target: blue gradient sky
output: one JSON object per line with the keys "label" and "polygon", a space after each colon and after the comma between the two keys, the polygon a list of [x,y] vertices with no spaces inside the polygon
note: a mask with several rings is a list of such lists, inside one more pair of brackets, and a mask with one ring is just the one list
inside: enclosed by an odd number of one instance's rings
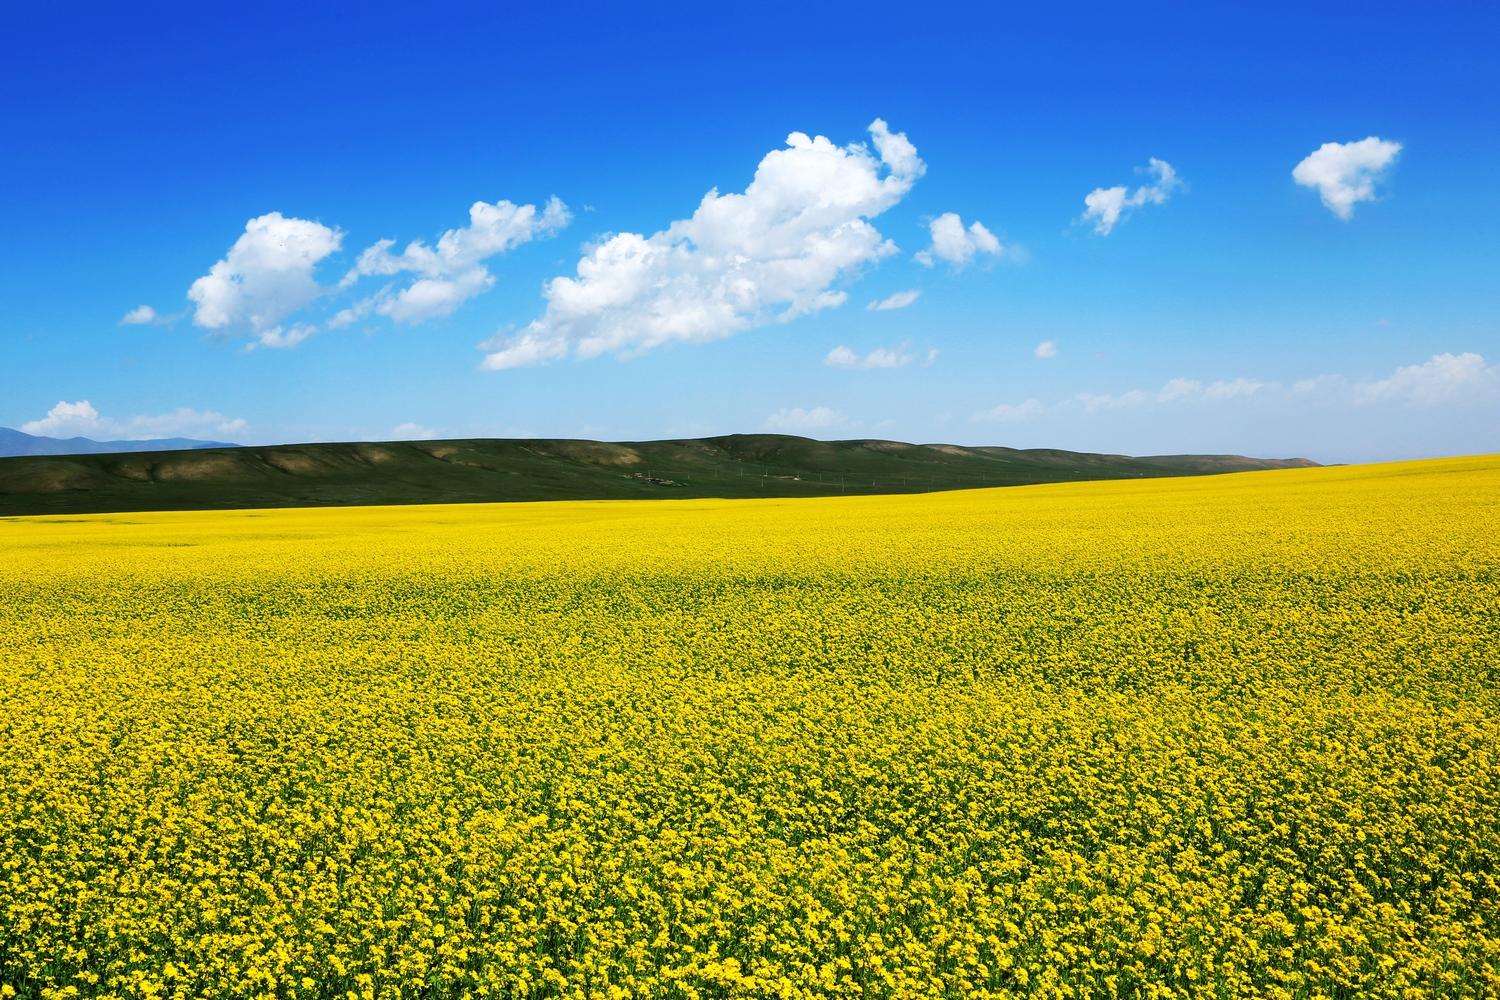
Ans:
{"label": "blue gradient sky", "polygon": [[[836,9],[809,4],[730,8],[550,6],[546,11],[366,6],[318,13],[272,4],[227,15],[203,6],[10,11],[0,42],[0,425],[109,438],[148,431],[254,442],[438,436],[580,436],[622,439],[781,429],[812,434],[1146,453],[1233,452],[1349,461],[1500,450],[1500,6],[1468,3],[1374,15],[1369,5],[1056,6],[1025,9],[863,4]],[[612,233],[653,233],[691,215],[707,191],[740,192],[793,130],[856,144],[877,116],[913,143],[927,170],[894,205],[867,220],[900,250],[838,276],[843,305],[711,340],[498,371],[482,371],[480,343],[545,314],[544,285]],[[274,211],[339,230],[342,248],[319,262],[313,278],[330,289],[376,239],[435,241],[478,201],[543,204],[555,195],[572,210],[567,227],[485,260],[495,284],[445,316],[405,325],[375,314],[287,349],[251,349],[246,330],[199,327],[186,291],[227,252],[251,219]],[[1403,146],[1345,220],[1292,178],[1293,167],[1323,144],[1373,136]],[[1150,183],[1138,170],[1154,157],[1171,162],[1184,184],[1101,235],[1080,220],[1091,189]],[[1006,247],[963,266],[919,264],[933,218],[949,211],[983,223]],[[880,347],[914,360],[897,368],[839,369],[824,361],[840,345],[862,357]],[[302,312],[315,323],[355,300],[331,291]],[[922,293],[910,308],[871,312],[865,304],[905,289]],[[124,313],[145,303],[172,320],[121,326]],[[90,405],[46,419],[60,401]]]}

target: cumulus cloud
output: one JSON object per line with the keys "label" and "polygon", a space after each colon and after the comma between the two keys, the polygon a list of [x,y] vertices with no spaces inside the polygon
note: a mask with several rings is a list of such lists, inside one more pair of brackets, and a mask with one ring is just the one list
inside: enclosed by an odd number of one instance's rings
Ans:
{"label": "cumulus cloud", "polygon": [[1199,395],[1202,393],[1202,383],[1197,380],[1184,378],[1173,378],[1164,384],[1155,396],[1157,402],[1170,402]]}
{"label": "cumulus cloud", "polygon": [[1252,396],[1276,385],[1242,377],[1205,383],[1195,379],[1173,377],[1155,391],[1133,389],[1118,393],[1078,393],[1072,399],[1088,413],[1104,410],[1117,410],[1134,408],[1150,404],[1168,404],[1186,401],[1224,401]]}
{"label": "cumulus cloud", "polygon": [[339,310],[324,325],[329,329],[338,329],[352,324],[368,317],[375,308],[387,297],[380,292]]}
{"label": "cumulus cloud", "polygon": [[496,280],[483,262],[521,244],[556,233],[572,219],[565,203],[553,196],[540,213],[534,204],[518,205],[504,199],[495,203],[477,202],[470,207],[468,226],[445,231],[432,248],[419,239],[408,244],[399,254],[390,252],[396,241],[384,238],[363,251],[352,269],[342,279],[339,286],[346,289],[365,276],[417,275],[415,279],[399,290],[371,297],[335,316],[342,326],[372,309],[398,323],[415,323],[449,315],[465,302],[488,290]]}
{"label": "cumulus cloud", "polygon": [[842,413],[826,406],[816,406],[810,408],[794,407],[780,409],[766,418],[765,425],[769,430],[792,433],[825,430],[842,426],[849,422]]}
{"label": "cumulus cloud", "polygon": [[[407,283],[390,285],[337,311],[321,328],[338,329],[378,312],[399,323],[412,323],[447,315],[495,283],[485,261],[527,241],[555,233],[571,219],[565,204],[553,197],[543,209],[501,201],[471,205],[468,225],[444,232],[432,247],[417,239],[393,254],[394,240],[383,239],[368,247],[336,286],[322,286],[314,273],[320,263],[341,248],[343,233],[317,222],[270,213],[250,220],[229,252],[189,288],[188,298],[194,305],[193,322],[200,327],[228,334],[247,333],[251,348],[292,348],[320,330],[318,323],[289,320],[324,294],[346,291],[365,276],[413,276]],[[130,324],[168,321],[146,305],[129,312],[121,322]]]}
{"label": "cumulus cloud", "polygon": [[143,304],[128,311],[119,321],[120,325],[145,325],[155,323],[165,318],[160,316],[153,307],[147,304]]}
{"label": "cumulus cloud", "polygon": [[1372,136],[1356,142],[1344,143],[1331,142],[1325,143],[1297,164],[1291,173],[1297,184],[1317,190],[1324,205],[1339,218],[1345,220],[1352,218],[1355,204],[1375,199],[1375,186],[1403,148],[1401,144]]}
{"label": "cumulus cloud", "polygon": [[866,308],[873,311],[885,311],[903,309],[913,305],[920,295],[920,291],[915,290],[897,291],[886,298],[870,302]]}
{"label": "cumulus cloud", "polygon": [[847,294],[834,286],[897,249],[868,222],[901,200],[926,169],[913,144],[878,118],[868,127],[874,151],[863,144],[838,146],[825,137],[793,132],[783,148],[766,154],[743,193],[707,192],[693,215],[651,235],[627,232],[609,236],[587,250],[572,276],[555,277],[546,284],[544,314],[519,331],[485,341],[484,369],[498,370],[573,357],[585,359],[611,352],[624,357],[675,342],[705,342],[842,305]]}
{"label": "cumulus cloud", "polygon": [[[825,365],[836,368],[847,369],[889,369],[905,367],[918,359],[912,354],[908,345],[903,344],[896,347],[880,347],[862,355],[843,345],[833,348],[825,358]],[[937,348],[928,350],[926,364],[930,365],[937,355]]]}
{"label": "cumulus cloud", "polygon": [[187,297],[195,304],[193,323],[208,330],[227,332],[244,329],[257,336],[278,327],[281,321],[317,298],[323,291],[313,274],[318,263],[339,249],[343,234],[315,221],[284,217],[277,211],[249,220],[244,231],[224,257],[192,284]]}
{"label": "cumulus cloud", "polygon": [[1057,353],[1057,346],[1055,341],[1049,340],[1044,340],[1036,345],[1033,352],[1034,356],[1039,359],[1049,359],[1055,357]]}
{"label": "cumulus cloud", "polygon": [[59,401],[43,418],[21,424],[21,430],[28,434],[48,436],[81,436],[99,430],[102,426],[102,418],[87,399],[75,402]]}
{"label": "cumulus cloud", "polygon": [[825,358],[825,365],[836,368],[859,368],[862,358],[855,352],[846,346],[840,345],[833,348]]}
{"label": "cumulus cloud", "polygon": [[1142,405],[1152,400],[1152,394],[1139,389],[1134,389],[1121,393],[1078,393],[1072,398],[1088,413],[1105,410],[1127,409]]}
{"label": "cumulus cloud", "polygon": [[898,368],[911,364],[915,357],[902,348],[876,348],[866,355],[863,361],[863,366],[869,368]]}
{"label": "cumulus cloud", "polygon": [[1386,377],[1357,384],[1357,399],[1365,404],[1392,401],[1421,406],[1434,406],[1467,399],[1486,398],[1493,399],[1500,395],[1500,365],[1489,365],[1479,353],[1468,352],[1461,354],[1444,353],[1435,355],[1425,362],[1399,368]]}
{"label": "cumulus cloud", "polygon": [[318,328],[315,324],[295,323],[288,326],[277,326],[257,333],[254,340],[247,346],[247,350],[252,350],[258,347],[273,349],[287,349],[295,347],[317,332]]}
{"label": "cumulus cloud", "polygon": [[22,424],[20,429],[27,434],[64,438],[81,436],[99,439],[146,439],[168,437],[227,437],[238,434],[248,427],[246,420],[228,417],[215,411],[200,411],[189,408],[181,408],[163,414],[135,416],[120,420],[103,416],[87,399],[74,402],[60,401],[42,418]]}
{"label": "cumulus cloud", "polygon": [[1153,177],[1152,181],[1130,190],[1124,185],[1095,189],[1085,196],[1085,211],[1080,221],[1092,222],[1096,235],[1107,236],[1133,209],[1149,204],[1160,204],[1165,202],[1173,191],[1180,187],[1182,183],[1174,168],[1166,161],[1152,157],[1146,167],[1138,168],[1138,172],[1148,173]]}
{"label": "cumulus cloud", "polygon": [[1292,387],[1299,395],[1352,403],[1358,405],[1395,404],[1416,408],[1432,408],[1450,404],[1500,401],[1500,365],[1489,364],[1479,353],[1467,352],[1462,354],[1440,353],[1421,363],[1398,367],[1391,374],[1381,377],[1351,377],[1340,374],[1324,374],[1297,381]]}
{"label": "cumulus cloud", "polygon": [[1209,400],[1225,400],[1245,397],[1253,395],[1267,388],[1267,384],[1257,380],[1240,377],[1230,380],[1221,380],[1208,384],[1202,391],[1202,398]]}
{"label": "cumulus cloud", "polygon": [[[1384,377],[1353,377],[1341,374],[1323,374],[1294,381],[1289,392],[1304,399],[1317,398],[1344,405],[1396,404],[1417,408],[1480,402],[1500,402],[1500,365],[1488,363],[1479,353],[1437,353],[1424,362],[1400,367]],[[1187,378],[1172,378],[1155,391],[1136,389],[1118,393],[1077,393],[1071,402],[1089,412],[1126,409],[1152,404],[1172,404],[1191,401],[1215,403],[1268,395],[1285,401],[1287,389],[1282,384],[1243,377],[1205,382]]]}
{"label": "cumulus cloud", "polygon": [[[1258,424],[1292,427],[1314,436],[1341,420],[1389,429],[1458,427],[1468,424],[1486,428],[1492,425],[1491,411],[1500,404],[1500,364],[1491,363],[1476,352],[1436,354],[1422,362],[1398,367],[1385,375],[1324,374],[1285,383],[1242,376],[1212,380],[1181,377],[1170,379],[1154,389],[1137,387],[1115,392],[1081,392],[1051,403],[1030,399],[1017,403],[1003,403],[973,414],[973,420],[1017,423],[1035,418],[1056,419],[1100,417],[1126,424],[1193,427],[1201,420],[1204,427]],[[1480,434],[1471,448],[1487,447]],[[1475,419],[1457,419],[1466,414]]]}
{"label": "cumulus cloud", "polygon": [[1002,403],[974,414],[973,419],[977,421],[1018,422],[1028,420],[1045,412],[1045,406],[1036,398],[1029,398],[1019,404]]}
{"label": "cumulus cloud", "polygon": [[1299,380],[1293,383],[1293,390],[1300,394],[1306,394],[1319,393],[1348,386],[1348,379],[1341,375],[1325,374]]}
{"label": "cumulus cloud", "polygon": [[995,256],[1001,254],[1003,249],[999,239],[978,221],[973,222],[966,230],[958,213],[947,212],[933,219],[929,224],[930,244],[928,248],[916,254],[915,259],[924,266],[931,267],[940,259],[958,269],[965,267],[979,254]]}
{"label": "cumulus cloud", "polygon": [[200,411],[189,408],[180,408],[171,412],[157,415],[131,417],[119,424],[121,436],[163,437],[212,435],[217,436],[238,435],[249,426],[243,418],[231,418],[215,411]]}

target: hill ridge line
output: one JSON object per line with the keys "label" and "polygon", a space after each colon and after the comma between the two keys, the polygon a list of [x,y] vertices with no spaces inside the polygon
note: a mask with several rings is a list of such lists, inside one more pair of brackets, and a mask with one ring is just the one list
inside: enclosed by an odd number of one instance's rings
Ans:
{"label": "hill ridge line", "polygon": [[416,441],[354,441],[0,458],[0,514],[61,513],[589,499],[782,497],[904,493],[1042,483],[1196,475],[1315,466],[1307,459],[1263,459],[1234,455],[1178,455],[1130,456],[1062,450],[910,443],[870,438],[826,441],[780,434],[731,434],[712,437],[610,442],[579,438],[462,438]]}

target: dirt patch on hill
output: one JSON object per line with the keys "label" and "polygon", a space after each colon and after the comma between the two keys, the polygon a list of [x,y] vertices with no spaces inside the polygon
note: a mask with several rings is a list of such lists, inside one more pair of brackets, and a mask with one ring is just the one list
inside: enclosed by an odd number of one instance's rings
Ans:
{"label": "dirt patch on hill", "polygon": [[355,446],[354,451],[357,456],[372,464],[386,464],[401,461],[401,455],[389,448],[377,445],[361,444]]}
{"label": "dirt patch on hill", "polygon": [[256,478],[256,473],[240,455],[232,453],[220,454],[200,454],[184,453],[181,457],[175,456],[159,460],[154,470],[153,479],[164,482],[210,480],[242,480]]}
{"label": "dirt patch on hill", "polygon": [[298,452],[271,451],[264,454],[264,460],[273,467],[287,473],[295,475],[313,475],[327,472],[330,468],[329,463]]}
{"label": "dirt patch on hill", "polygon": [[873,451],[891,453],[911,451],[915,446],[909,444],[898,442],[879,440],[867,440],[860,442],[861,446]]}
{"label": "dirt patch on hill", "polygon": [[624,466],[640,464],[643,460],[640,454],[629,446],[599,442],[569,441],[550,442],[536,449],[539,453],[574,461],[600,465]]}
{"label": "dirt patch on hill", "polygon": [[92,469],[66,462],[31,464],[20,469],[7,469],[0,473],[0,493],[46,493],[93,489],[107,484],[107,478]]}
{"label": "dirt patch on hill", "polygon": [[111,473],[122,478],[140,482],[147,482],[152,480],[151,463],[140,460],[128,460],[115,463],[108,468]]}

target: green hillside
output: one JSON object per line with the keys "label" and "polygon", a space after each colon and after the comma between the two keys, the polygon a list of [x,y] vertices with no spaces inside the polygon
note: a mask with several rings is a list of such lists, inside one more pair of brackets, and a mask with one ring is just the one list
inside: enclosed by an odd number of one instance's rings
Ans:
{"label": "green hillside", "polygon": [[780,497],[908,492],[1084,480],[1176,476],[1313,465],[1305,459],[1267,460],[1230,456],[1121,456],[1062,451],[910,444],[877,440],[821,441],[782,435],[732,435],[712,438],[618,443],[572,440],[487,439],[380,443],[339,443],[0,459],[0,515],[151,510],[630,498]]}

